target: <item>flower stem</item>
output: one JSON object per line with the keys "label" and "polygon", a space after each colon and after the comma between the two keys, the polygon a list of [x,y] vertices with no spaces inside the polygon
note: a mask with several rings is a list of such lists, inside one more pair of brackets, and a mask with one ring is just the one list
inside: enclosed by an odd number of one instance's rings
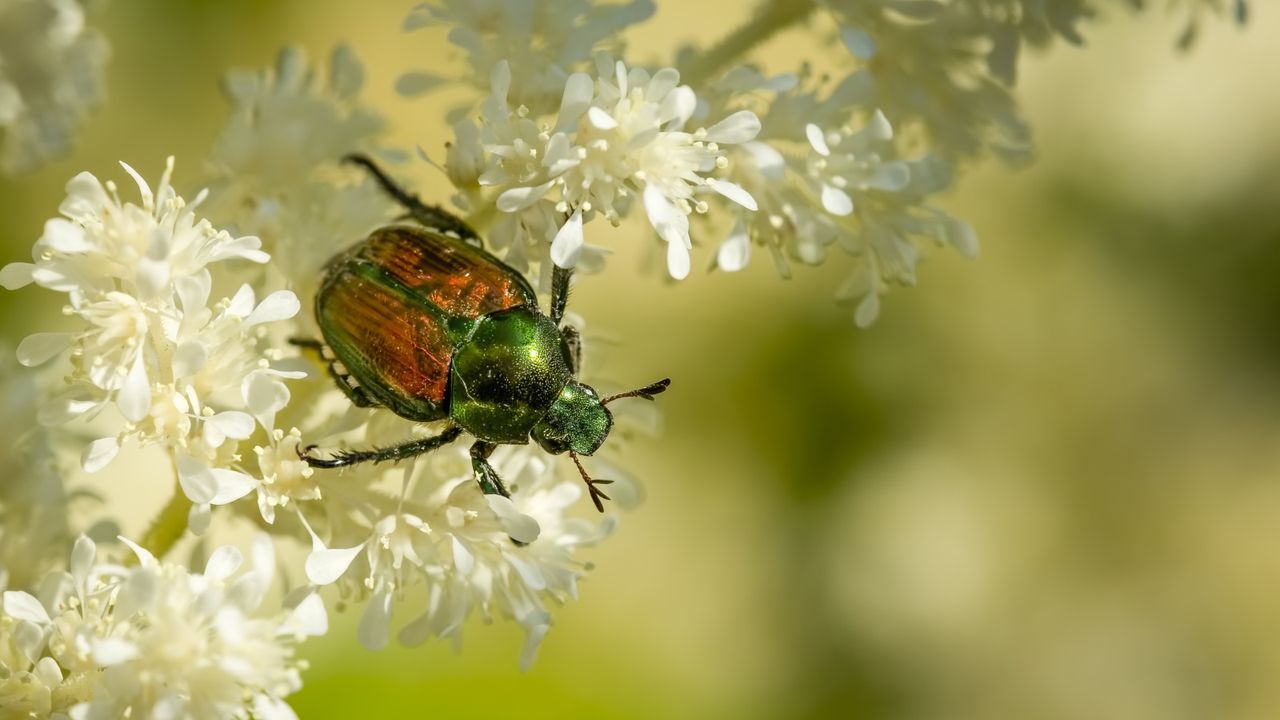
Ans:
{"label": "flower stem", "polygon": [[[150,526],[140,540],[140,545],[149,551],[159,560],[171,549],[187,530],[189,514],[192,504],[183,492],[181,487],[175,483],[174,494],[153,520]],[[129,556],[126,564],[136,563],[136,558]]]}
{"label": "flower stem", "polygon": [[695,88],[707,82],[727,69],[730,64],[780,31],[808,18],[817,7],[816,0],[767,0],[754,14],[753,18],[708,50],[699,54],[681,70],[682,81]]}

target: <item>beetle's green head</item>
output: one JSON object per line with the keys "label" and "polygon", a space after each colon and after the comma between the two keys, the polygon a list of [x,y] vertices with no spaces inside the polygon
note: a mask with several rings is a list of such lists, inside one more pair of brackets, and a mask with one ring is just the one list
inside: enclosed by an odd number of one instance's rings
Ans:
{"label": "beetle's green head", "polygon": [[568,451],[584,455],[592,455],[603,443],[611,429],[613,422],[612,415],[604,406],[597,392],[589,386],[570,380],[544,417],[532,428],[531,435],[536,442],[549,453],[558,454]]}

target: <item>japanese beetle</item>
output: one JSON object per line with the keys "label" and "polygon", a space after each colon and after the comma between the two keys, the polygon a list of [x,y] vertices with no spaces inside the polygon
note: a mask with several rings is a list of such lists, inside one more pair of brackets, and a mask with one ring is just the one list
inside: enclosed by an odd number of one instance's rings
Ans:
{"label": "japanese beetle", "polygon": [[581,345],[575,328],[562,325],[572,271],[555,268],[549,316],[539,309],[536,294],[523,275],[486,251],[477,235],[464,222],[440,208],[426,205],[396,184],[368,157],[353,154],[344,160],[365,168],[417,223],[385,226],[329,262],[314,305],[323,340],[294,340],[295,344],[316,350],[329,364],[329,372],[351,401],[359,407],[382,407],[417,423],[449,419],[450,425],[438,435],[380,449],[335,451],[322,458],[314,454],[315,445],[300,451],[302,459],[315,468],[336,468],[364,462],[398,461],[435,450],[468,433],[476,438],[470,452],[475,476],[484,493],[510,496],[488,459],[498,444],[526,444],[531,438],[550,454],[570,453],[599,511],[608,497],[597,486],[612,481],[589,478],[578,456],[591,455],[605,442],[614,420],[606,404],[624,397],[652,398],[668,388],[669,378],[630,392],[603,398],[591,387],[577,381]]}

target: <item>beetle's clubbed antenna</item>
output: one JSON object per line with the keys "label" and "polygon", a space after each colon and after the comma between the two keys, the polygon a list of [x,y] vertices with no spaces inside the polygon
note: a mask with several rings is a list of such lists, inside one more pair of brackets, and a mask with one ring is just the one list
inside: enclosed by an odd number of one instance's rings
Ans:
{"label": "beetle's clubbed antenna", "polygon": [[604,485],[611,484],[615,481],[608,479],[595,479],[591,478],[583,466],[576,452],[570,451],[569,455],[577,467],[583,480],[586,484],[589,490],[590,496],[598,511],[604,513],[604,507],[603,500],[610,500],[609,496],[599,489],[596,485]]}
{"label": "beetle's clubbed antenna", "polygon": [[671,382],[670,378],[665,378],[661,380],[644,387],[634,390],[614,395],[604,398],[601,402],[602,405],[606,405],[611,402],[620,399],[631,397],[641,397],[652,401],[656,395],[663,393],[667,390]]}

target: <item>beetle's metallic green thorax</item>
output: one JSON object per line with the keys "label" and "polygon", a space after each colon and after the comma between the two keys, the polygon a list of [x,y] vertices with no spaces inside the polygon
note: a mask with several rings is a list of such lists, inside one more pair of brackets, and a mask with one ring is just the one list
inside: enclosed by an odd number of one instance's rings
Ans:
{"label": "beetle's metallic green thorax", "polygon": [[533,439],[547,451],[556,454],[571,451],[584,455],[592,455],[603,443],[611,429],[613,420],[611,413],[603,405],[594,388],[571,380],[565,387],[545,415],[532,430]]}
{"label": "beetle's metallic green thorax", "polygon": [[560,333],[552,321],[535,308],[519,307],[491,314],[479,320],[469,338],[454,353],[449,386],[450,416],[461,426],[476,437],[493,442],[519,444],[528,442],[530,432],[548,411],[571,378],[570,361]]}

